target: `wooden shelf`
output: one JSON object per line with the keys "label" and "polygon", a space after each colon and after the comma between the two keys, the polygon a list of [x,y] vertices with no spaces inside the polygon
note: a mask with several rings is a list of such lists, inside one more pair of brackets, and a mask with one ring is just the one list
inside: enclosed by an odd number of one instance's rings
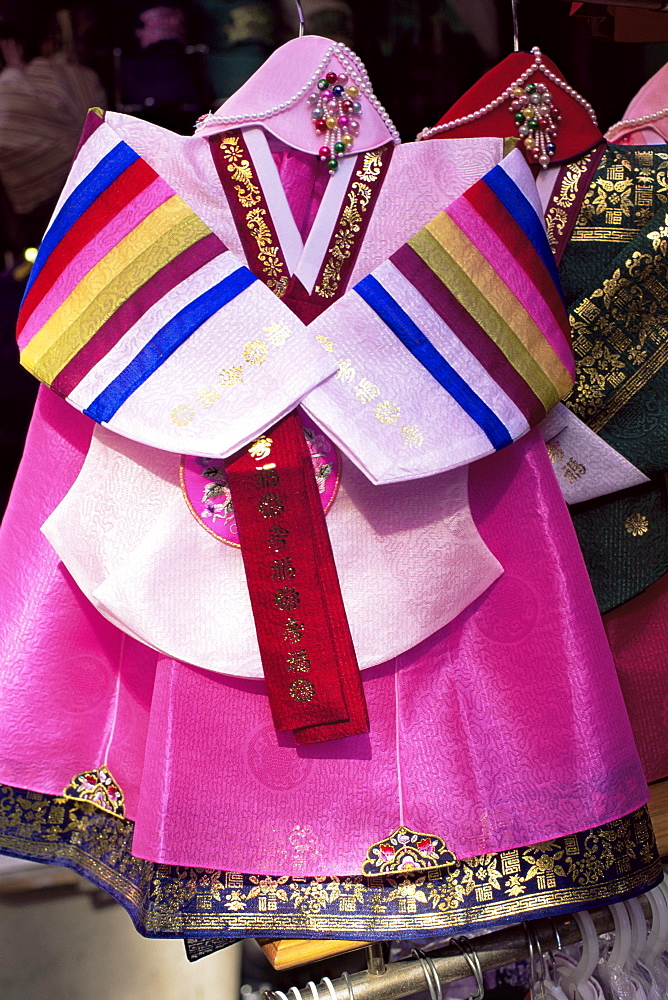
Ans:
{"label": "wooden shelf", "polygon": [[668,857],[668,778],[650,785],[650,799],[649,808],[659,852],[662,858]]}
{"label": "wooden shelf", "polygon": [[287,939],[283,940],[263,939],[257,940],[274,969],[283,970],[329,958],[366,947],[369,942],[361,942],[337,940],[305,939]]}

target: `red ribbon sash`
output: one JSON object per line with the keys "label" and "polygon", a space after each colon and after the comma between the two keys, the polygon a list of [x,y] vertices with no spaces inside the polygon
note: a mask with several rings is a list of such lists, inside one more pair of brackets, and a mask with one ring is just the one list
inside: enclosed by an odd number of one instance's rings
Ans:
{"label": "red ribbon sash", "polygon": [[297,744],[318,742],[368,732],[368,717],[360,674],[343,603],[334,560],[311,460],[298,415],[292,412],[229,462],[226,468],[272,715],[277,730],[293,730]]}

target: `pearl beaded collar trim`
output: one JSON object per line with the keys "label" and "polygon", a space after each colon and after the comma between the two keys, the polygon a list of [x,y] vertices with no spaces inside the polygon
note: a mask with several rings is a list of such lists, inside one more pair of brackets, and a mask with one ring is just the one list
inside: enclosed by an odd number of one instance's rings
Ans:
{"label": "pearl beaded collar trim", "polygon": [[668,107],[646,115],[635,118],[623,119],[613,124],[606,133],[606,138],[610,138],[617,131],[647,124],[658,120],[664,117],[668,116]]}
{"label": "pearl beaded collar trim", "polygon": [[332,57],[336,56],[350,78],[376,111],[387,128],[394,143],[398,145],[401,141],[399,134],[390,117],[374,93],[364,64],[350,48],[342,43],[333,43],[326,51],[320,63],[311,78],[288,100],[264,111],[247,115],[225,116],[210,113],[201,117],[195,127],[196,133],[208,125],[241,125],[261,122],[285,111],[297,104],[313,89],[322,77],[327,65]]}
{"label": "pearl beaded collar trim", "polygon": [[598,125],[593,107],[576,91],[561,78],[546,67],[542,60],[540,49],[536,45],[531,51],[534,57],[534,61],[530,67],[514,81],[494,100],[477,110],[463,117],[436,126],[432,128],[425,128],[417,136],[418,141],[430,138],[453,129],[473,122],[483,117],[513,98],[515,90],[523,87],[535,73],[540,72],[550,81],[579,103],[589,115],[594,125]]}

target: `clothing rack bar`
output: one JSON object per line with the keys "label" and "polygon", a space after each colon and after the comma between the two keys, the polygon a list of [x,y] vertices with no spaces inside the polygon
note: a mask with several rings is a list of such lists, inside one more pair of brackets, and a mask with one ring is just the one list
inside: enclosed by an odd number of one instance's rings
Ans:
{"label": "clothing rack bar", "polygon": [[[292,986],[288,991],[291,1000],[321,1000],[395,1000],[427,990],[424,968],[419,959],[407,959],[387,964],[381,975],[365,970],[318,985],[310,984],[302,990]],[[500,930],[468,940],[478,957],[482,971],[489,971],[528,957],[529,952],[527,934],[524,924],[516,924]],[[576,920],[572,915],[550,919],[541,919],[529,922],[539,941],[541,952],[556,950],[559,939],[562,945],[572,944],[582,940]],[[468,977],[472,974],[468,961],[452,944],[428,952],[442,985]],[[599,935],[614,929],[612,915],[608,907],[589,911]],[[283,1000],[285,994],[275,991],[268,991],[262,994],[262,1000]]]}

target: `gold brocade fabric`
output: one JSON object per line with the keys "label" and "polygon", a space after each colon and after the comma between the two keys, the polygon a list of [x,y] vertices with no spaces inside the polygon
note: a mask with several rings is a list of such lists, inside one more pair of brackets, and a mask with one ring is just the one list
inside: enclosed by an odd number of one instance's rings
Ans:
{"label": "gold brocade fabric", "polygon": [[[585,196],[559,272],[569,308],[577,375],[576,385],[565,403],[595,431],[600,431],[652,380],[668,358],[668,152],[665,147],[610,147],[606,150]],[[573,165],[553,199],[551,211],[561,202],[571,204],[575,199],[578,180],[582,177],[583,160]]]}
{"label": "gold brocade fabric", "polygon": [[[652,481],[570,509],[600,610],[605,613],[635,596],[668,571],[668,532],[667,501],[663,473],[668,467],[668,225],[668,146],[607,146],[593,174],[586,156],[563,172],[547,214],[554,241],[567,234],[580,198],[581,205],[560,265],[560,276],[568,308],[577,373],[575,386],[564,402],[578,417]],[[644,531],[629,530],[629,525],[644,524]]]}
{"label": "gold brocade fabric", "polygon": [[530,847],[476,857],[425,872],[373,877],[351,876],[300,878],[176,867],[139,860],[131,854],[133,822],[97,808],[91,803],[0,786],[0,851],[38,861],[58,863],[71,867],[114,896],[128,911],[144,935],[230,938],[250,936],[329,937],[358,940],[460,932],[552,913],[569,912],[649,890],[663,875],[646,808],[599,828]]}

